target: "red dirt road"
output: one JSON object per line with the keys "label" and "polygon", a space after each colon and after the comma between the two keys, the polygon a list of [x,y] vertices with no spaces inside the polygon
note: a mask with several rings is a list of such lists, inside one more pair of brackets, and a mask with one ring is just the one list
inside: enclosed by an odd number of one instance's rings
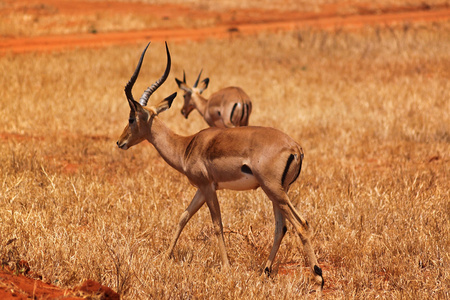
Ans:
{"label": "red dirt road", "polygon": [[[166,25],[156,28],[140,30],[113,31],[92,33],[80,32],[61,35],[27,36],[1,36],[0,41],[0,54],[48,51],[56,51],[77,48],[102,47],[112,45],[127,44],[150,40],[155,41],[174,41],[197,40],[212,38],[227,38],[233,35],[247,35],[265,31],[286,31],[304,28],[317,28],[328,29],[351,28],[369,25],[389,25],[402,22],[425,22],[444,21],[450,19],[450,7],[446,5],[433,6],[423,5],[408,7],[369,8],[361,5],[355,6],[350,9],[343,9],[348,3],[342,6],[334,5],[323,6],[321,12],[301,12],[295,11],[285,12],[259,9],[247,10],[235,10],[222,12],[202,10],[180,5],[161,5],[115,2],[91,2],[79,0],[70,1],[64,0],[7,0],[5,7],[0,11],[0,16],[20,12],[37,18],[41,15],[50,15],[59,14],[63,16],[74,15],[93,15],[106,12],[111,15],[123,15],[128,14],[141,15],[148,12],[156,19],[169,21],[181,17],[214,20],[213,25],[188,27],[170,27]],[[71,26],[68,22],[59,26]]]}

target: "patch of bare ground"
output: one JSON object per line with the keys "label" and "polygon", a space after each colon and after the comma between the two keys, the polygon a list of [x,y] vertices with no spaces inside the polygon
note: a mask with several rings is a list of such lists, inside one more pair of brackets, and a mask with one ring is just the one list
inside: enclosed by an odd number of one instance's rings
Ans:
{"label": "patch of bare ground", "polygon": [[0,268],[0,298],[5,300],[10,299],[61,299],[70,300],[93,299],[116,300],[120,300],[120,295],[115,292],[111,289],[91,280],[87,280],[72,289],[64,289],[44,281],[42,277],[30,271],[27,261],[18,261],[14,270],[7,267]]}

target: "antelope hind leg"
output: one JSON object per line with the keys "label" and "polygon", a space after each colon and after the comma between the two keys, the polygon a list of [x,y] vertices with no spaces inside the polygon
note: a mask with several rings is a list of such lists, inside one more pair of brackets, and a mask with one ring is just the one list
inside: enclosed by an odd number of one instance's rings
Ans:
{"label": "antelope hind leg", "polygon": [[275,229],[273,246],[270,253],[268,260],[265,265],[262,276],[267,276],[271,275],[273,262],[280,246],[283,238],[287,230],[285,217],[283,215],[280,209],[276,203],[272,201],[275,220]]}
{"label": "antelope hind leg", "polygon": [[304,250],[307,256],[312,275],[315,285],[320,287],[320,291],[323,289],[324,281],[322,274],[322,271],[318,264],[317,260],[310,241],[311,230],[306,220],[301,217],[297,212],[291,203],[288,197],[286,192],[279,188],[274,188],[272,189],[266,186],[262,186],[263,189],[269,197],[271,201],[277,203],[283,215],[293,226],[297,232],[302,242]]}

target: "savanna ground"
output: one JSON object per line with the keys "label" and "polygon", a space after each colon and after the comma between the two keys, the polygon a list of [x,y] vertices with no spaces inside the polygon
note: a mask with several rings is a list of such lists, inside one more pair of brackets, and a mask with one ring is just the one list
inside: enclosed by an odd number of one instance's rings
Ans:
{"label": "savanna ground", "polygon": [[[157,101],[177,90],[174,78],[186,71],[188,81],[193,82],[200,69],[211,79],[206,95],[228,85],[239,85],[252,97],[254,108],[250,124],[277,127],[301,143],[305,151],[305,163],[299,179],[288,192],[298,210],[314,228],[313,242],[325,279],[324,297],[332,299],[365,298],[444,299],[450,298],[450,22],[441,19],[436,21],[383,23],[354,27],[304,27],[278,32],[268,31],[253,35],[230,33],[220,39],[168,40],[172,56],[172,71],[167,81],[149,100]],[[300,241],[293,231],[289,229],[276,257],[274,277],[263,279],[259,277],[272,245],[274,223],[271,204],[261,190],[242,192],[220,191],[219,195],[231,270],[223,272],[208,210],[204,206],[191,220],[181,235],[172,260],[162,258],[179,218],[196,191],[182,175],[171,169],[147,142],[126,151],[119,151],[114,143],[127,122],[129,109],[123,90],[147,41],[135,40],[99,48],[70,48],[55,52],[4,53],[0,58],[2,77],[0,89],[0,254],[3,269],[13,268],[15,273],[39,274],[44,281],[65,289],[77,286],[86,279],[94,280],[117,291],[123,299],[170,298],[230,299],[253,298],[287,299],[313,297]],[[109,13],[107,8],[92,15],[82,10],[64,16],[64,9],[55,9],[56,1],[42,1],[25,12],[17,7],[8,13],[24,18],[22,23],[2,18],[2,39],[25,39],[68,34],[105,34],[119,30],[140,31],[147,22],[151,28],[197,28],[218,26],[219,19],[192,16],[151,18],[137,9],[117,14]],[[151,44],[135,89],[135,97],[163,73],[166,58],[163,44],[158,41]],[[180,114],[183,98],[179,95],[170,110],[161,115],[170,128],[185,136],[206,127],[204,121],[194,112],[187,121]],[[314,6],[295,1],[278,1],[281,11],[320,12],[321,7],[336,7],[337,11],[361,13],[362,2],[340,5],[339,1],[324,1]],[[245,1],[228,1],[218,8],[205,1],[192,1],[189,9],[202,12],[201,16],[231,10],[256,9]],[[425,11],[448,9],[448,2],[428,1]],[[398,7],[424,7],[421,1],[396,1]],[[0,282],[0,289],[21,295],[20,288]],[[393,1],[377,1],[374,9],[394,7]],[[0,8],[5,11],[20,2],[0,1]],[[172,1],[174,6],[183,8],[182,1]],[[85,1],[86,7],[103,2]],[[274,9],[272,2],[266,1],[267,9]]]}

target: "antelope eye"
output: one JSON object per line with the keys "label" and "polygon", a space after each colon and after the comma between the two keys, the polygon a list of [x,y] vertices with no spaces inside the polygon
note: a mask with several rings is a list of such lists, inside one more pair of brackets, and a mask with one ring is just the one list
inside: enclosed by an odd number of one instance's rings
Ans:
{"label": "antelope eye", "polygon": [[134,118],[129,118],[129,124],[133,124],[135,120]]}

